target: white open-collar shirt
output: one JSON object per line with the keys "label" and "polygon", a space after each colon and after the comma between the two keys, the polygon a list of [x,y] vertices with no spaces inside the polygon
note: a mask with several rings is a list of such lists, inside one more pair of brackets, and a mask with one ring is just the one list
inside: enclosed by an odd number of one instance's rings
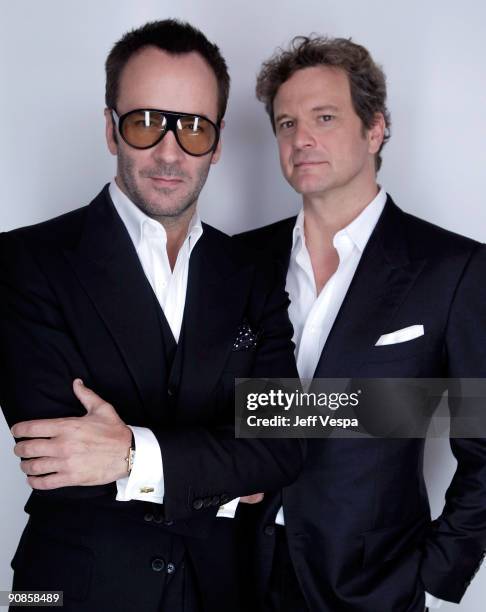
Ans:
{"label": "white open-collar shirt", "polygon": [[[174,269],[171,270],[167,252],[167,236],[164,227],[157,221],[149,217],[132,202],[118,186],[115,180],[109,185],[109,192],[115,208],[123,223],[133,244],[145,274],[163,311],[175,339],[177,343],[180,335],[186,296],[189,265],[191,252],[203,233],[203,229],[197,209],[190,221],[185,239],[178,253]],[[117,480],[117,501],[127,501],[134,499],[158,503],[163,503],[164,489],[163,467],[160,447],[154,434],[149,428],[130,426],[134,435],[136,451],[132,470],[129,476]]]}
{"label": "white open-collar shirt", "polygon": [[[339,256],[338,268],[318,294],[309,253],[306,246],[304,227],[304,209],[299,212],[294,226],[291,252],[286,280],[286,289],[290,298],[289,314],[294,330],[295,355],[300,378],[305,381],[313,378],[319,359],[337,315],[341,307],[369,239],[383,211],[387,197],[386,192],[381,188],[376,196],[350,224],[336,233],[333,238],[333,245]],[[441,606],[442,601],[426,593],[426,608],[437,608]],[[285,525],[283,508],[280,508],[276,518],[276,524]]]}

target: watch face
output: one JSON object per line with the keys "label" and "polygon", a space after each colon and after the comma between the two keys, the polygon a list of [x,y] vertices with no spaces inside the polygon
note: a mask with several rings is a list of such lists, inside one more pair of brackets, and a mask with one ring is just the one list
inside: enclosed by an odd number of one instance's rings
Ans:
{"label": "watch face", "polygon": [[127,473],[130,474],[132,470],[135,456],[135,449],[133,446],[129,449],[127,457],[126,456],[125,460],[127,464]]}

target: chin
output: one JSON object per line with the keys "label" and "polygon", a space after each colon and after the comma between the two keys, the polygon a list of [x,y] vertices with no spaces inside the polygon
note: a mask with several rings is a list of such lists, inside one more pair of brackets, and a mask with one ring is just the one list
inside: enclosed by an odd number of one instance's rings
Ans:
{"label": "chin", "polygon": [[295,181],[292,185],[296,192],[302,195],[309,195],[326,191],[330,185],[315,181],[307,180],[301,180],[299,181]]}

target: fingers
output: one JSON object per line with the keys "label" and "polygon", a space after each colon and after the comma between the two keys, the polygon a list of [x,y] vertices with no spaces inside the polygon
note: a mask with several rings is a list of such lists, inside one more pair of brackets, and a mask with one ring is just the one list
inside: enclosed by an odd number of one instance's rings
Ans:
{"label": "fingers", "polygon": [[75,395],[87,411],[89,413],[100,408],[104,409],[109,408],[114,411],[111,405],[103,399],[92,390],[84,385],[83,381],[80,379],[75,379],[73,382],[73,390]]}
{"label": "fingers", "polygon": [[60,464],[59,459],[47,457],[41,457],[33,459],[27,460],[20,462],[20,468],[27,476],[36,476],[48,474],[56,472],[60,469]]}
{"label": "fingers", "polygon": [[69,482],[66,476],[58,473],[56,473],[43,476],[28,476],[27,481],[29,485],[32,489],[39,490],[49,490],[67,486],[69,486]]}
{"label": "fingers", "polygon": [[47,457],[57,455],[56,449],[51,440],[41,439],[34,439],[30,440],[19,441],[14,447],[14,454],[19,457],[23,458],[42,457],[46,456]]}
{"label": "fingers", "polygon": [[246,496],[240,497],[240,502],[249,504],[253,504],[260,503],[264,498],[264,493],[256,493],[258,494],[254,494]]}
{"label": "fingers", "polygon": [[71,418],[59,418],[57,419],[43,419],[21,422],[14,425],[11,429],[13,436],[17,438],[49,438],[58,435],[61,429],[62,424]]}
{"label": "fingers", "polygon": [[93,391],[84,385],[83,381],[78,378],[73,381],[73,389],[74,393],[77,398],[88,412],[92,411],[95,408],[104,401]]}

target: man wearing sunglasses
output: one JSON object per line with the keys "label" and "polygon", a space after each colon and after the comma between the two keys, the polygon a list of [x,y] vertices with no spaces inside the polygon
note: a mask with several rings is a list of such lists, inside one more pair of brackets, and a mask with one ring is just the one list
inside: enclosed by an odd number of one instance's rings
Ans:
{"label": "man wearing sunglasses", "polygon": [[0,403],[17,442],[15,451],[34,491],[25,507],[30,517],[13,561],[15,590],[61,590],[66,611],[238,611],[231,500],[261,490],[275,489],[293,481],[302,462],[301,444],[290,440],[234,440],[233,384],[236,376],[296,377],[286,299],[272,268],[258,267],[226,236],[200,221],[196,204],[211,165],[218,161],[221,151],[220,133],[229,90],[229,75],[218,48],[188,24],[169,20],[151,23],[125,35],[111,50],[106,63],[106,137],[110,152],[117,157],[117,176],[89,205],[45,223],[1,236]]}

